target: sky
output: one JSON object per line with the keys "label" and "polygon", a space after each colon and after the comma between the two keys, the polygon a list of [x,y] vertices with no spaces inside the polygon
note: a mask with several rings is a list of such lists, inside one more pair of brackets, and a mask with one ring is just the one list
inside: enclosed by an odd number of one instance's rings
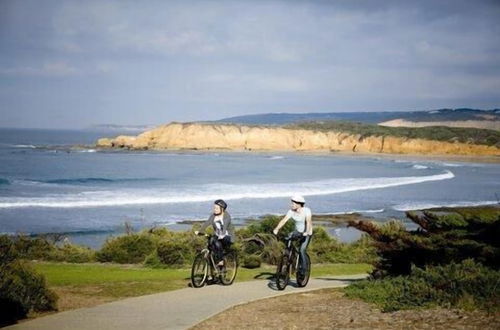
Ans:
{"label": "sky", "polygon": [[201,1],[105,1],[0,0],[0,127],[79,128],[108,123],[123,125],[161,124],[173,121],[213,120],[238,115],[274,112],[407,111],[465,107],[487,109],[500,108],[500,1],[400,1],[355,0],[335,1],[265,1],[261,0]]}

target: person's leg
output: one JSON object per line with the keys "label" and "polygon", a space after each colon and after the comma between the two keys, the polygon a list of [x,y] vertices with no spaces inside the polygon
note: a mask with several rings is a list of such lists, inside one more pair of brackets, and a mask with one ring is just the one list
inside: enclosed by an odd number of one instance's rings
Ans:
{"label": "person's leg", "polygon": [[229,250],[230,247],[232,243],[231,244],[231,240],[229,236],[225,236],[221,241],[225,252],[226,251]]}
{"label": "person's leg", "polygon": [[305,236],[302,241],[301,245],[300,246],[300,253],[302,270],[305,270],[306,266],[307,266],[306,261],[306,257],[305,257],[308,245],[309,245],[311,238],[311,236]]}
{"label": "person's leg", "polygon": [[209,242],[209,247],[210,251],[215,254],[217,249],[216,245],[217,239],[217,237],[215,236],[211,236]]}
{"label": "person's leg", "polygon": [[214,248],[215,246],[214,255],[216,264],[220,262],[223,258],[223,246],[221,240],[220,240],[216,238],[214,241]]}

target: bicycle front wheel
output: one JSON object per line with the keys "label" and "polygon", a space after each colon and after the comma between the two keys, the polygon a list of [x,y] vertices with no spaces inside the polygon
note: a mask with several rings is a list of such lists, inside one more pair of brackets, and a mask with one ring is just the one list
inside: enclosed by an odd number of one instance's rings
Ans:
{"label": "bicycle front wheel", "polygon": [[283,255],[283,256],[278,263],[276,274],[275,276],[276,280],[276,285],[279,291],[280,290],[284,290],[288,283],[290,275],[290,264],[289,259],[287,255]]}
{"label": "bicycle front wheel", "polygon": [[207,277],[208,273],[208,262],[203,253],[200,253],[196,255],[196,256],[193,263],[191,273],[191,282],[193,287],[195,288],[199,288],[203,286],[206,282]]}
{"label": "bicycle front wheel", "polygon": [[309,281],[311,268],[310,258],[308,254],[306,252],[305,257],[305,268],[304,270],[300,259],[299,257],[299,263],[297,269],[297,276],[296,274],[297,285],[300,287],[305,287]]}
{"label": "bicycle front wheel", "polygon": [[220,279],[222,284],[225,285],[231,285],[236,277],[238,265],[237,255],[235,251],[230,251],[225,255],[223,259],[224,261],[224,265],[220,275]]}

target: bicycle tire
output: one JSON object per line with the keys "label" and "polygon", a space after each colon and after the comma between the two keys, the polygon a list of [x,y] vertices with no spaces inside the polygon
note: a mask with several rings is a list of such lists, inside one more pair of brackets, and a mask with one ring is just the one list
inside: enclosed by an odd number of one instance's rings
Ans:
{"label": "bicycle tire", "polygon": [[203,253],[198,253],[195,258],[193,262],[191,273],[191,283],[194,288],[199,288],[205,285],[207,278],[209,265],[207,259]]}
{"label": "bicycle tire", "polygon": [[238,265],[238,261],[236,252],[232,251],[230,251],[225,255],[223,259],[224,261],[224,269],[221,274],[220,276],[220,280],[223,285],[231,285],[234,281],[237,273]]}
{"label": "bicycle tire", "polygon": [[306,269],[302,272],[300,271],[302,267],[299,259],[299,265],[296,276],[297,284],[298,287],[305,287],[308,283],[310,276],[311,267],[310,258],[308,254],[306,252],[305,256],[306,264]]}
{"label": "bicycle tire", "polygon": [[280,290],[284,290],[288,284],[290,276],[290,263],[287,255],[283,255],[283,256],[278,263],[276,274],[275,276],[276,280],[276,285],[279,291]]}

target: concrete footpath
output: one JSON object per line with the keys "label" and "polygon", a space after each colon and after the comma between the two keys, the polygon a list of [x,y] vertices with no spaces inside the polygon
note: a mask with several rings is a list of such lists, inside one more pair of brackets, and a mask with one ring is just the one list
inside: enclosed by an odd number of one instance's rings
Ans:
{"label": "concrete footpath", "polygon": [[94,330],[103,329],[138,329],[142,330],[155,329],[186,329],[232,306],[260,299],[286,294],[304,292],[324,288],[344,287],[352,281],[366,277],[366,275],[352,275],[348,276],[327,277],[311,279],[306,288],[297,288],[293,284],[288,286],[284,291],[279,291],[274,288],[274,283],[267,280],[263,280],[235,283],[230,286],[212,285],[197,289],[189,288],[121,300],[89,308],[78,309],[54,314],[11,326],[5,329],[35,329],[40,330],[69,329],[73,330],[84,329]]}

